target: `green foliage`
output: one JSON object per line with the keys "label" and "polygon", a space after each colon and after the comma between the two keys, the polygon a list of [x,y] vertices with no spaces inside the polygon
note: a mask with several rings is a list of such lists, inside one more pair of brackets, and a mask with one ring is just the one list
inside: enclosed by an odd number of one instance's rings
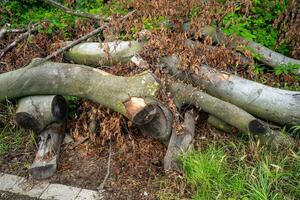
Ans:
{"label": "green foliage", "polygon": [[78,108],[80,104],[80,98],[79,98],[75,96],[65,96],[66,99],[68,103],[68,117],[70,118],[74,118],[75,116],[76,111]]}
{"label": "green foliage", "polygon": [[279,2],[274,1],[252,0],[252,2],[254,5],[250,10],[247,16],[241,13],[241,7],[237,6],[233,12],[231,12],[224,17],[223,22],[224,26],[223,31],[228,35],[237,35],[242,37],[248,40],[255,41],[269,48],[277,51],[284,54],[288,54],[290,52],[288,46],[284,43],[276,47],[279,35],[278,31],[273,25],[274,20],[283,12],[287,5],[287,1]]}
{"label": "green foliage", "polygon": [[300,152],[296,153],[291,149],[282,150],[275,152],[262,148],[252,148],[256,145],[231,142],[227,140],[225,144],[220,142],[214,147],[210,146],[206,150],[200,151],[192,151],[181,158],[183,169],[188,183],[195,188],[195,195],[193,199],[205,200],[206,199],[226,199],[235,200],[239,199],[246,200],[267,200],[272,199],[276,200],[287,199],[300,199]]}
{"label": "green foliage", "polygon": [[274,69],[275,75],[281,75],[283,73],[289,75],[287,74],[291,74],[298,70],[300,67],[300,65],[298,64],[293,64],[289,63],[288,65],[283,64],[279,66]]}

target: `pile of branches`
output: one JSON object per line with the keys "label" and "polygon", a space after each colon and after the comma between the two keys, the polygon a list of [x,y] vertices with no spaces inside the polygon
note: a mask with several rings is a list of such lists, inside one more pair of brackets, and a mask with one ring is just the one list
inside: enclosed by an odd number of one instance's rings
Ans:
{"label": "pile of branches", "polygon": [[[240,38],[228,38],[215,26],[209,26],[213,21],[218,22],[232,9],[233,4],[221,5],[213,1],[161,1],[134,1],[127,5],[132,11],[125,16],[113,16],[108,19],[101,19],[101,26],[90,33],[73,42],[67,42],[65,46],[44,58],[35,59],[24,68],[0,74],[0,100],[19,98],[17,114],[17,121],[21,126],[32,129],[43,137],[31,174],[39,178],[49,177],[56,169],[57,159],[66,121],[66,103],[62,95],[66,96],[70,95],[88,99],[124,116],[138,128],[140,133],[160,140],[167,148],[164,163],[165,170],[181,170],[176,158],[178,154],[186,152],[192,146],[199,110],[208,113],[207,123],[226,132],[233,132],[237,130],[262,144],[272,148],[278,148],[295,145],[294,139],[280,131],[282,126],[291,126],[300,124],[300,92],[286,90],[275,88],[243,78],[237,74],[235,69],[244,69],[254,61],[248,57],[247,51],[240,52],[241,47],[259,55],[258,61],[272,68],[289,63],[300,64],[300,60],[284,56],[254,42],[246,41]],[[157,22],[153,31],[145,31],[143,25],[144,16],[156,20],[155,16],[166,16],[165,20]],[[133,71],[128,72],[129,76],[119,76],[112,74],[115,66],[134,66]],[[98,42],[83,42],[103,31],[106,41]],[[62,53],[68,63],[52,62],[48,60]],[[190,18],[190,10],[201,5],[201,9],[196,17]],[[137,37],[132,39],[133,26]],[[95,124],[91,123],[91,131],[95,131]],[[91,118],[96,118],[97,112],[93,112]],[[295,76],[300,75],[300,71],[295,70]],[[116,35],[126,39],[121,41]],[[118,121],[116,116],[113,121]]]}

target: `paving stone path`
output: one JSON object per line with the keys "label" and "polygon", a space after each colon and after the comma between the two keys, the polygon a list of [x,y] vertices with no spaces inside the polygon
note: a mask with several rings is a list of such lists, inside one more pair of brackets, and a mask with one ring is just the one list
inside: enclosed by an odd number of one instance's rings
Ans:
{"label": "paving stone path", "polygon": [[21,177],[13,175],[8,174],[0,173],[0,190],[0,194],[6,194],[5,192],[9,192],[7,195],[10,193],[14,193],[19,195],[31,197],[40,199],[63,200],[103,200],[103,195],[97,191],[84,189],[75,187],[68,186],[60,184],[50,184],[49,182],[41,181],[35,181],[31,180]]}

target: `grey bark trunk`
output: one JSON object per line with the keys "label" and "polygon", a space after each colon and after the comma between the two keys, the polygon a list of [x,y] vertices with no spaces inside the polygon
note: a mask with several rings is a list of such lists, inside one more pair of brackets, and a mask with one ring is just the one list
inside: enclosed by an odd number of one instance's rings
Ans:
{"label": "grey bark trunk", "polygon": [[265,123],[257,119],[245,111],[238,107],[234,105],[209,95],[191,86],[185,84],[177,83],[173,83],[169,88],[174,98],[178,108],[182,104],[190,104],[200,108],[209,113],[213,115],[227,123],[239,129],[243,133],[248,135],[249,133],[254,136],[258,138],[262,144],[269,145],[276,147],[283,145],[285,146],[290,145],[294,145],[293,140],[286,135],[284,135],[278,131],[271,130],[269,126]]}
{"label": "grey bark trunk", "polygon": [[201,86],[208,93],[225,101],[227,101],[242,108],[255,116],[283,125],[293,125],[300,124],[300,92],[284,90],[267,86],[259,83],[241,78],[237,76],[222,72],[217,71],[217,70],[207,66],[199,66],[199,73],[197,74],[184,73],[179,70],[180,63],[176,56],[162,58],[162,62],[167,65],[173,75],[176,75],[183,80],[192,80],[194,85]]}
{"label": "grey bark trunk", "polygon": [[16,112],[16,120],[17,124],[24,128],[33,130],[34,132],[39,133],[49,124],[55,122],[60,122],[64,121],[67,115],[67,104],[65,100],[62,96],[58,95],[49,95],[47,96],[31,96],[22,98],[18,100],[18,104]]}
{"label": "grey bark trunk", "polygon": [[64,95],[71,95],[89,99],[122,114],[132,120],[134,116],[128,114],[132,112],[125,107],[124,103],[134,97],[138,98],[151,97],[155,97],[156,94],[160,87],[158,80],[150,72],[146,72],[130,77],[125,77],[115,76],[100,70],[82,65],[69,64],[48,62],[32,67],[28,66],[21,69],[6,73],[0,74],[0,102],[6,99],[36,95],[51,95],[55,94]]}

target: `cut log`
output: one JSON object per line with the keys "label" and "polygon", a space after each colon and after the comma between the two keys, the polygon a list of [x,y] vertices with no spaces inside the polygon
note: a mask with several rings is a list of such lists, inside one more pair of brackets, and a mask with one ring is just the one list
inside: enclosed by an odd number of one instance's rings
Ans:
{"label": "cut log", "polygon": [[[55,94],[62,95],[71,95],[89,99],[122,114],[132,120],[136,113],[125,107],[124,103],[132,98],[156,97],[155,96],[160,87],[160,84],[155,76],[149,72],[144,72],[131,77],[125,77],[115,76],[101,70],[81,65],[70,64],[49,62],[45,62],[39,65],[35,65],[33,61],[29,66],[10,72],[0,74],[0,102],[6,99],[22,97],[22,96],[43,95],[51,95]],[[31,67],[32,63],[35,67]]]}
{"label": "cut log", "polygon": [[[280,65],[284,65],[287,67],[292,64],[295,65],[299,65],[299,66],[298,70],[295,70],[295,74],[299,76],[300,76],[300,60],[295,59],[285,56],[270,49],[258,43],[240,38],[235,38],[235,39],[231,41],[227,45],[238,50],[242,48],[243,49],[247,48],[246,49],[251,51],[254,55],[257,55],[254,57],[264,64],[273,68],[279,67]],[[202,32],[203,36],[208,36],[212,37],[213,41],[216,43],[228,43],[226,37],[221,31],[216,29],[217,28],[210,26],[208,26],[204,28]]]}
{"label": "cut log", "polygon": [[225,101],[227,101],[242,108],[248,112],[258,117],[283,125],[293,125],[300,124],[300,92],[284,90],[267,86],[256,82],[244,79],[234,75],[229,74],[225,72],[220,72],[208,66],[203,65],[198,67],[199,74],[184,73],[179,70],[180,62],[176,56],[171,56],[169,57],[162,58],[162,62],[167,66],[172,74],[183,80],[192,80],[193,84],[202,87],[208,93]]}
{"label": "cut log", "polygon": [[99,66],[112,65],[119,62],[124,63],[128,62],[131,58],[133,56],[141,51],[143,47],[144,43],[136,41],[117,41],[113,42],[101,43],[92,42],[88,42],[79,44],[73,47],[68,51],[64,52],[64,57],[69,60],[75,63],[88,65],[93,66]]}
{"label": "cut log", "polygon": [[154,138],[158,139],[167,146],[171,135],[173,122],[173,116],[172,114],[166,106],[161,103],[157,101],[151,101],[144,107],[143,111],[139,112],[138,113],[133,121],[135,123],[142,133],[144,135]]}
{"label": "cut log", "polygon": [[38,152],[36,154],[35,160],[29,169],[29,173],[33,178],[38,179],[45,179],[51,177],[55,172],[56,171],[59,159],[60,149],[61,144],[63,140],[65,133],[65,127],[64,123],[54,123],[50,125],[44,130],[43,130],[39,136],[40,139],[39,144]]}
{"label": "cut log", "polygon": [[180,154],[186,153],[190,147],[194,138],[195,131],[196,117],[196,116],[193,110],[192,109],[185,112],[184,115],[183,130],[179,133],[174,129],[173,128],[172,135],[169,142],[168,147],[166,154],[164,158],[164,170],[166,171],[175,170],[180,171],[180,165],[177,159]]}
{"label": "cut log", "polygon": [[213,115],[209,115],[208,119],[207,120],[208,123],[214,127],[218,129],[227,133],[232,133],[234,130],[234,128],[222,120],[218,118]]}
{"label": "cut log", "polygon": [[174,97],[175,104],[179,107],[183,104],[193,105],[200,108],[209,113],[213,115],[234,127],[238,128],[242,133],[253,136],[258,138],[262,144],[269,146],[270,145],[274,147],[294,145],[294,141],[289,137],[279,132],[280,131],[271,130],[269,126],[265,123],[257,119],[250,114],[238,107],[234,105],[209,95],[189,85],[184,84],[180,83],[175,83],[168,87],[170,91]]}
{"label": "cut log", "polygon": [[26,129],[30,129],[39,134],[45,127],[51,123],[56,122],[61,122],[65,120],[67,116],[67,104],[63,96],[57,95],[49,95],[47,96],[31,96],[22,98],[18,100],[18,107],[16,113],[16,120],[17,124]]}

